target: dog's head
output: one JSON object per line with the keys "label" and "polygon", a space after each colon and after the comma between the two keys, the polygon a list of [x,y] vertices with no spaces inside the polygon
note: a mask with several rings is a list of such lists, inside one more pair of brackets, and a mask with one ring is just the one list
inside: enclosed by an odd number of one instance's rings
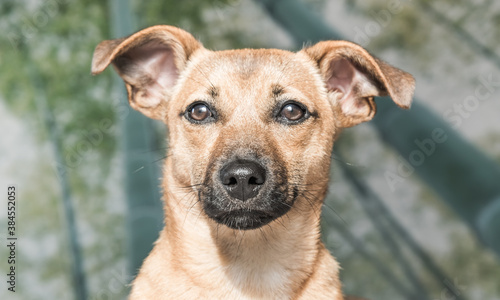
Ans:
{"label": "dog's head", "polygon": [[167,170],[178,186],[189,186],[197,195],[204,212],[211,219],[235,229],[251,229],[258,228],[284,215],[299,201],[309,201],[313,209],[321,206],[321,201],[328,179],[330,156],[334,138],[341,128],[349,127],[371,119],[375,113],[374,95],[390,95],[397,105],[403,108],[410,107],[414,86],[412,76],[373,57],[358,45],[343,41],[324,41],[295,53],[272,49],[247,49],[212,52],[206,49],[187,32],[171,26],[155,26],[139,32],[127,38],[105,41],[98,45],[94,54],[92,69],[93,74],[101,73],[111,62],[125,82],[131,106],[152,118],[161,120],[168,125],[170,146]]}

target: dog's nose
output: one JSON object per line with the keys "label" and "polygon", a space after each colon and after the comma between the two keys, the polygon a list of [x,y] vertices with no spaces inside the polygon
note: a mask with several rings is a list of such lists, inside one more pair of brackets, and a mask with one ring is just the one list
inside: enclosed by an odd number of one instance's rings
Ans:
{"label": "dog's nose", "polygon": [[238,199],[244,201],[257,195],[260,189],[265,182],[266,178],[266,170],[259,164],[252,161],[242,160],[238,160],[229,163],[222,168],[220,172],[220,180],[230,196]]}

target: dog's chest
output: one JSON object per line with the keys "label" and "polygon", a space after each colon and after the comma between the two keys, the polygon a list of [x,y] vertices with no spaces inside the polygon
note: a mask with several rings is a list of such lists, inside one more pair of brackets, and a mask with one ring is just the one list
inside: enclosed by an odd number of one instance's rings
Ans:
{"label": "dog's chest", "polygon": [[248,295],[250,300],[258,298],[267,299],[289,299],[293,292],[293,288],[290,283],[291,272],[283,265],[278,262],[272,262],[263,260],[257,263],[241,262],[235,263],[227,267],[225,271],[228,279],[228,284],[233,285],[232,290],[241,291],[240,298],[245,299]]}

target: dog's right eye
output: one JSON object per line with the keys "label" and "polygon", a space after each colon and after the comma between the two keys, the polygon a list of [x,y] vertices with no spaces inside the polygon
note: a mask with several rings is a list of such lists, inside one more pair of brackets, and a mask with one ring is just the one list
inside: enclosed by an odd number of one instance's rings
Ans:
{"label": "dog's right eye", "polygon": [[194,123],[203,123],[211,120],[214,119],[214,115],[208,104],[200,102],[190,105],[187,109],[185,115],[188,120]]}

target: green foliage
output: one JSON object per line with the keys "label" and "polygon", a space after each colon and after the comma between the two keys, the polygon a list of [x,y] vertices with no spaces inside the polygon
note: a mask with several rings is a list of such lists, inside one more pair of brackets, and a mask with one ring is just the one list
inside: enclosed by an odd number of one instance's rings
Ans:
{"label": "green foliage", "polygon": [[134,10],[138,17],[138,27],[143,28],[154,25],[161,24],[165,24],[177,26],[190,32],[197,38],[201,40],[205,47],[209,49],[220,50],[227,48],[264,47],[267,45],[257,36],[252,36],[249,32],[250,28],[240,25],[244,22],[241,10],[244,4],[250,2],[246,0],[215,0],[205,1],[201,0],[179,1],[143,1],[133,0]]}
{"label": "green foliage", "polygon": [[[104,38],[102,31],[106,27],[103,2],[99,1],[45,1],[32,8],[23,1],[0,3],[0,14],[8,16],[1,22],[1,27],[7,34],[0,37],[0,51],[2,55],[2,70],[0,84],[2,95],[12,110],[18,113],[31,115],[32,120],[37,116],[35,97],[45,96],[60,128],[62,136],[70,136],[79,130],[96,127],[103,118],[113,118],[111,103],[98,102],[107,91],[100,91],[105,87],[89,75],[90,69],[91,54],[98,41]],[[100,154],[105,156],[107,162],[114,151],[114,142],[112,138],[104,139],[99,148]],[[75,148],[81,137],[73,138],[74,143],[67,143],[68,139],[64,139],[64,149]],[[43,134],[43,127],[36,126],[39,134]]]}
{"label": "green foliage", "polygon": [[[0,75],[0,99],[4,100],[11,111],[25,120],[27,125],[38,139],[40,148],[48,142],[48,130],[45,116],[40,104],[39,97],[45,98],[58,128],[58,140],[62,146],[64,163],[70,183],[82,242],[86,269],[93,280],[100,278],[102,286],[108,283],[106,269],[115,269],[124,264],[124,232],[123,211],[110,206],[111,189],[107,186],[116,146],[116,129],[102,130],[102,123],[104,119],[111,125],[115,123],[115,106],[110,87],[112,73],[108,72],[97,80],[90,75],[91,54],[98,42],[106,38],[107,27],[106,3],[102,1],[47,0],[43,1],[1,1],[0,6],[0,28],[5,34],[0,35],[0,47],[2,71]],[[21,221],[25,228],[21,237],[44,246],[44,240],[50,239],[55,251],[37,255],[31,252],[21,253],[22,260],[31,263],[25,266],[26,273],[37,279],[32,289],[24,288],[20,295],[26,299],[66,299],[72,295],[70,274],[71,262],[65,220],[62,214],[61,189],[56,172],[56,165],[51,152],[49,160],[40,155],[40,165],[23,166],[32,170],[33,178],[28,182],[18,184],[28,189],[23,195]],[[51,286],[45,296],[41,296],[40,284]],[[101,139],[88,137],[97,130],[101,133]],[[95,293],[100,285],[91,285],[90,295]],[[108,249],[114,250],[111,258]],[[108,247],[117,244],[121,247]]]}

